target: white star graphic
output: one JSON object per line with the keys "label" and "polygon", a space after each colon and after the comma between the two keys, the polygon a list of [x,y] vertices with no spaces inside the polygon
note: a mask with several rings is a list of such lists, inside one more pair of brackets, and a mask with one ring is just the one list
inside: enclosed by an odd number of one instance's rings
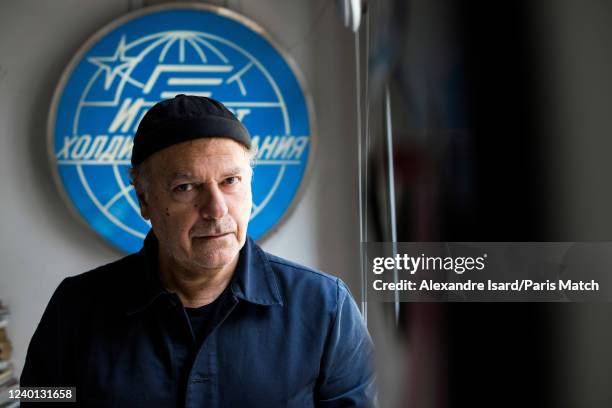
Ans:
{"label": "white star graphic", "polygon": [[125,57],[126,45],[125,36],[123,36],[120,41],[116,50],[113,56],[106,56],[92,57],[88,58],[88,61],[98,66],[106,72],[106,75],[104,85],[105,90],[108,90],[111,86],[116,76],[125,77],[128,70],[140,61],[138,57]]}

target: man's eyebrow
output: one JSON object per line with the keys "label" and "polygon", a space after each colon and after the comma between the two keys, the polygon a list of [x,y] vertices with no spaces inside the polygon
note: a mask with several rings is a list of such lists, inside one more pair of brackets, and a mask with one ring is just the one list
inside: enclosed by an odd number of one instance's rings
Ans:
{"label": "man's eyebrow", "polygon": [[231,176],[234,175],[239,174],[243,172],[243,168],[239,166],[237,166],[223,171],[222,173],[223,177]]}

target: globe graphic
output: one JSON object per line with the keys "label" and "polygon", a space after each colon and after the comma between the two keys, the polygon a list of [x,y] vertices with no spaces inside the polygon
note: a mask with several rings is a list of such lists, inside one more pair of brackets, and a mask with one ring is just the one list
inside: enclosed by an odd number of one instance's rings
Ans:
{"label": "globe graphic", "polygon": [[[170,98],[182,93],[209,96],[221,101],[241,119],[255,140],[268,135],[292,135],[291,122],[287,107],[279,86],[261,62],[246,50],[228,40],[209,33],[196,31],[166,31],[135,38],[123,35],[112,41],[105,52],[92,53],[82,63],[96,67],[79,97],[71,125],[72,136],[89,137],[89,144],[82,152],[89,151],[91,157],[69,163],[76,171],[76,176],[91,202],[80,206],[95,206],[100,215],[87,220],[102,236],[110,228],[117,228],[142,241],[151,225],[141,217],[137,198],[129,179],[131,145],[138,123],[148,108],[160,100]],[[283,179],[291,164],[280,160],[264,160],[257,163],[253,180],[253,206],[251,222],[257,218],[283,183]],[[95,208],[77,208],[82,212],[91,212]],[[139,249],[134,244],[128,250]]]}

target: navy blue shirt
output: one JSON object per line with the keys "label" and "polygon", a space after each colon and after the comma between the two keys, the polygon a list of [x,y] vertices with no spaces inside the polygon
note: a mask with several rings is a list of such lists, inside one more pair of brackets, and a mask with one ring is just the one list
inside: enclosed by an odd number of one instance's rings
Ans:
{"label": "navy blue shirt", "polygon": [[249,237],[241,251],[237,268],[225,294],[219,298],[208,321],[209,330],[200,342],[177,295],[162,288],[157,269],[157,239],[150,232],[142,251],[89,272],[65,279],[55,291],[31,341],[21,379],[21,386],[76,386],[77,401],[83,406],[112,407],[371,407],[375,397],[372,342],[357,307],[346,286],[339,279],[265,253]]}

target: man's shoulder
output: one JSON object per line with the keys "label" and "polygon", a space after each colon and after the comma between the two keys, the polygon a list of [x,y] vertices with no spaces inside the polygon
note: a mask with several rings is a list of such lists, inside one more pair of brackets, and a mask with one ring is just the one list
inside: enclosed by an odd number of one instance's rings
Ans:
{"label": "man's shoulder", "polygon": [[62,281],[56,291],[56,295],[65,302],[78,304],[113,303],[127,296],[138,284],[137,280],[139,271],[142,267],[142,261],[138,253],[135,253],[88,271],[75,275],[67,277]]}
{"label": "man's shoulder", "polygon": [[294,298],[299,295],[303,295],[311,300],[318,297],[322,300],[324,298],[331,301],[335,304],[339,299],[350,295],[350,291],[345,283],[339,278],[330,274],[269,253],[264,251],[268,263],[274,272],[284,290],[289,296]]}
{"label": "man's shoulder", "polygon": [[305,277],[321,282],[321,284],[327,284],[336,285],[340,280],[339,278],[329,274],[280,257],[264,251],[264,253],[270,263],[276,269],[283,273],[293,274],[298,273]]}
{"label": "man's shoulder", "polygon": [[118,278],[122,281],[130,278],[133,274],[132,272],[139,269],[142,265],[142,260],[139,253],[134,253],[104,265],[102,265],[93,269],[67,278],[73,284],[86,285],[115,284],[119,283]]}

